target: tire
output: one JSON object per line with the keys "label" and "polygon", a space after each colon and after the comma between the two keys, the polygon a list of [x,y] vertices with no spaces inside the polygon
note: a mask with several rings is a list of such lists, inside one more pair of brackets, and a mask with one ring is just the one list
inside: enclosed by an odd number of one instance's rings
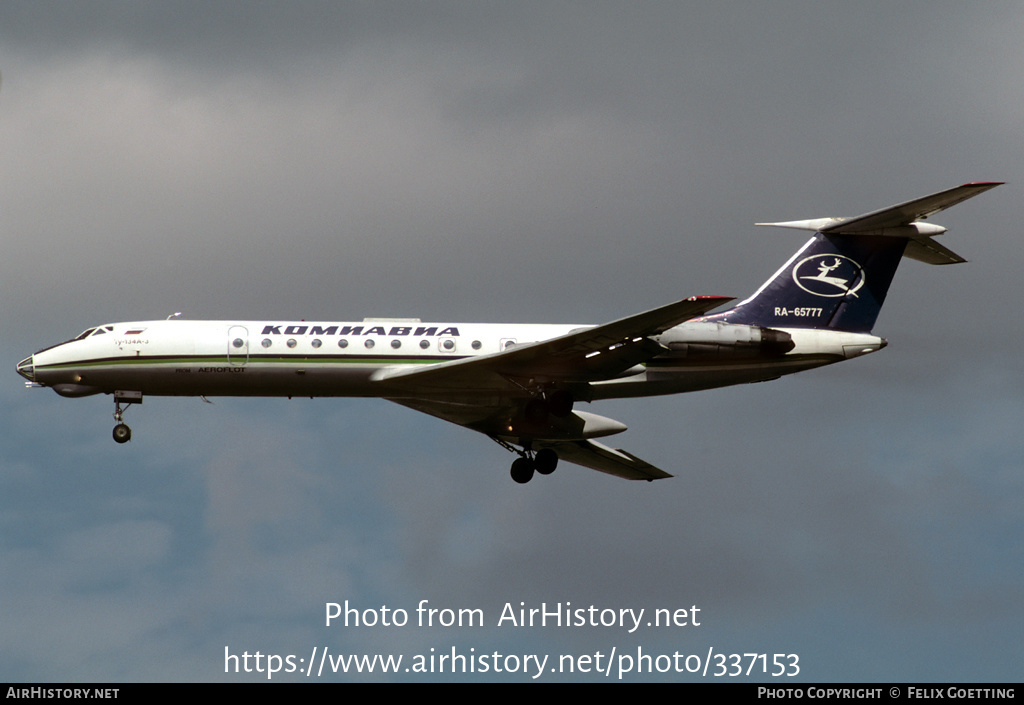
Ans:
{"label": "tire", "polygon": [[511,476],[514,481],[520,484],[524,484],[530,481],[534,474],[534,463],[526,458],[519,458],[511,465]]}
{"label": "tire", "polygon": [[131,430],[127,425],[122,423],[115,426],[112,433],[114,441],[121,444],[128,442],[131,438]]}
{"label": "tire", "polygon": [[537,472],[543,475],[550,475],[556,469],[559,459],[557,454],[553,449],[545,448],[537,452],[535,459],[535,468]]}

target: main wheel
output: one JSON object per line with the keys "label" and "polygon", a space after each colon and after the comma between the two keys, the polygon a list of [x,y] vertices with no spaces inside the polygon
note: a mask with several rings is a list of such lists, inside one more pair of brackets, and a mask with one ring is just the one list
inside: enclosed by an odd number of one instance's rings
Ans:
{"label": "main wheel", "polygon": [[112,435],[114,440],[118,443],[122,444],[128,442],[131,438],[131,431],[130,427],[123,423],[119,423],[114,427]]}
{"label": "main wheel", "polygon": [[559,459],[557,454],[553,449],[545,448],[537,452],[534,463],[536,471],[543,475],[548,475],[555,471]]}
{"label": "main wheel", "polygon": [[511,467],[511,476],[514,481],[520,484],[524,484],[528,482],[532,479],[534,472],[534,463],[527,458],[521,457],[514,461]]}

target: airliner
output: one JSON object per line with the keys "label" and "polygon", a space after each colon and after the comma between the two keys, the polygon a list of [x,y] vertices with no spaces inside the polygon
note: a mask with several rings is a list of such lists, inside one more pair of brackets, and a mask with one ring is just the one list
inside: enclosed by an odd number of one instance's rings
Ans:
{"label": "airliner", "polygon": [[17,372],[33,387],[48,387],[66,398],[110,393],[114,403],[114,441],[127,443],[133,435],[123,419],[125,409],[149,396],[379,397],[487,435],[516,456],[510,474],[518,484],[553,472],[561,460],[627,479],[652,481],[672,475],[622,449],[611,448],[595,440],[627,430],[621,422],[579,409],[579,405],[606,399],[672,394],[767,380],[869,354],[886,346],[887,341],[871,332],[899,262],[904,256],[931,264],[952,264],[966,261],[934,239],[946,229],[925,220],[932,215],[1001,184],[978,181],[852,218],[830,218],[757,224],[813,231],[813,237],[752,295],[725,310],[713,311],[733,300],[727,297],[694,296],[601,325],[493,324],[372,318],[349,322],[260,320],[213,321],[170,319],[113,323],[91,327],[71,340],[40,350],[17,364]]}

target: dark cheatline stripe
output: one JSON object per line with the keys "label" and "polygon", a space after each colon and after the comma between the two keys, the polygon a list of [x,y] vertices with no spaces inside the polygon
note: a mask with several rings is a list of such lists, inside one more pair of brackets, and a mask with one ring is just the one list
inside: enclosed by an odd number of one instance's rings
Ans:
{"label": "dark cheatline stripe", "polygon": [[[338,355],[322,356],[297,354],[295,355],[249,355],[244,364],[261,363],[281,364],[294,362],[325,363],[341,364],[345,363],[416,364],[429,364],[460,359],[467,356],[425,356],[412,358],[404,357],[376,355]],[[202,364],[230,364],[233,359],[237,365],[245,356],[240,355],[231,359],[226,356],[154,356],[112,357],[64,363],[37,366],[36,370],[50,370],[85,367],[118,365],[175,364],[179,365]]]}

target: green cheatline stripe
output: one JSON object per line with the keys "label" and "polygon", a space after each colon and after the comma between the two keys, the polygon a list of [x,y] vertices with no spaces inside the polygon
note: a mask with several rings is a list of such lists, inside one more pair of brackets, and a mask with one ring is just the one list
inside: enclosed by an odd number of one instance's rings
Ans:
{"label": "green cheatline stripe", "polygon": [[249,357],[246,363],[233,362],[225,356],[191,356],[183,357],[161,356],[111,358],[36,366],[34,370],[54,370],[90,367],[143,365],[161,364],[166,365],[231,365],[241,367],[247,364],[269,363],[274,364],[293,364],[298,363],[321,364],[433,364],[462,358],[460,357],[439,357],[404,358],[385,356],[358,355],[342,356],[312,356],[306,355],[284,356],[254,356]]}

